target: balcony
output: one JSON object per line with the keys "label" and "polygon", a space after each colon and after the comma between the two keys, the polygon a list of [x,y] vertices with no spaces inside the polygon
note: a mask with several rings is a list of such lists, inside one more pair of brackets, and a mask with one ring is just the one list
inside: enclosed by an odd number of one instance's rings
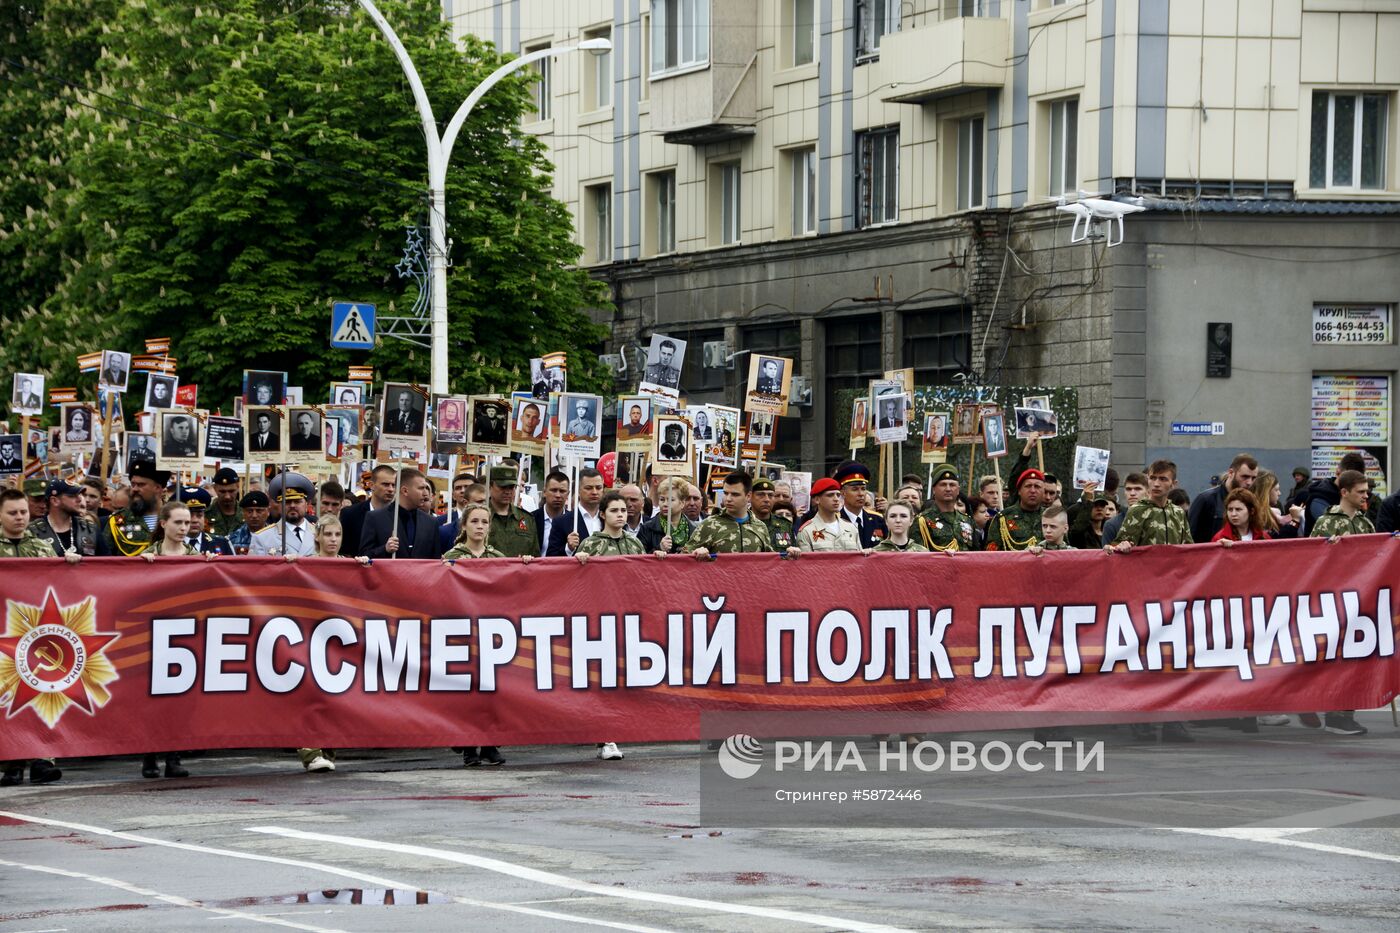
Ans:
{"label": "balcony", "polygon": [[751,0],[710,0],[709,64],[651,75],[651,130],[661,134],[667,143],[699,145],[753,135],[756,130],[758,102],[757,47],[757,5]]}
{"label": "balcony", "polygon": [[895,84],[881,95],[883,102],[920,103],[971,91],[1003,87],[1008,79],[1011,39],[1009,19],[994,17],[957,17],[933,24],[886,34],[881,41],[879,66],[882,78]]}

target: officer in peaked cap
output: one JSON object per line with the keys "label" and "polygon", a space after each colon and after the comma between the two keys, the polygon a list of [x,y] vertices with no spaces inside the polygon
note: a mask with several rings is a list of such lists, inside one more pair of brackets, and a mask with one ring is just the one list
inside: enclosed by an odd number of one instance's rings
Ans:
{"label": "officer in peaked cap", "polygon": [[308,501],[314,494],[314,485],[307,476],[287,470],[274,477],[269,485],[268,497],[282,504],[281,519],[251,537],[248,556],[278,555],[307,557],[316,555],[314,526],[306,517]]}
{"label": "officer in peaked cap", "polygon": [[883,517],[878,513],[866,507],[866,494],[871,475],[868,467],[858,461],[848,460],[839,464],[832,476],[840,484],[843,497],[843,517],[854,524],[859,531],[862,549],[868,549],[886,538],[887,530]]}
{"label": "officer in peaked cap", "polygon": [[146,461],[136,461],[127,468],[130,484],[128,506],[111,514],[100,529],[97,551],[98,556],[132,556],[142,552],[153,539],[155,527],[171,475],[169,471],[157,470],[154,464]]}
{"label": "officer in peaked cap", "polygon": [[178,499],[186,505],[192,518],[189,536],[186,540],[187,544],[205,554],[233,555],[234,550],[227,538],[207,532],[205,519],[213,498],[208,491],[196,486],[183,486],[178,491]]}

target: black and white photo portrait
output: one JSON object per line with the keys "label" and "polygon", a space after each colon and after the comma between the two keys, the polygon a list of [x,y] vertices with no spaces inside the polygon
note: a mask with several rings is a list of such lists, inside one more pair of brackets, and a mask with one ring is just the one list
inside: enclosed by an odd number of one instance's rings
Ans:
{"label": "black and white photo portrait", "polygon": [[509,407],[507,402],[501,398],[472,399],[471,428],[470,442],[474,444],[502,446],[507,444],[507,436],[509,421]]}
{"label": "black and white photo portrait", "polygon": [[883,430],[897,429],[903,425],[904,419],[904,405],[902,396],[882,398],[880,402],[878,429]]}
{"label": "black and white photo portrait", "polygon": [[671,399],[678,398],[679,385],[687,341],[662,334],[652,334],[639,391],[643,394],[656,395]]}
{"label": "black and white photo portrait", "polygon": [[713,440],[714,434],[710,421],[710,415],[708,409],[702,406],[694,411],[694,435],[697,441],[707,442]]}
{"label": "black and white photo portrait", "polygon": [[23,465],[21,453],[22,437],[17,434],[5,434],[0,436],[0,475],[16,475],[22,472]]}
{"label": "black and white photo portrait", "polygon": [[389,435],[421,437],[424,432],[426,400],[422,395],[406,384],[386,384],[384,398],[383,433]]}
{"label": "black and white photo portrait", "polygon": [[196,459],[200,456],[198,446],[198,421],[194,415],[170,412],[160,414],[162,443],[159,454],[161,459]]}
{"label": "black and white photo portrait", "polygon": [[1053,412],[1045,410],[1030,408],[1019,407],[1015,409],[1016,438],[1025,439],[1034,434],[1043,439],[1049,439],[1057,436],[1057,415]]}
{"label": "black and white photo portrait", "polygon": [[566,396],[561,402],[561,419],[565,421],[563,433],[576,439],[596,439],[599,435],[599,426],[597,406],[595,400],[580,396]]}
{"label": "black and white photo portrait", "polygon": [[11,410],[18,415],[41,415],[43,409],[45,377],[39,374],[19,373],[14,376],[12,392]]}
{"label": "black and white photo portrait", "polygon": [[275,409],[250,407],[246,411],[246,427],[247,448],[250,453],[280,453],[282,449],[281,434],[281,420]]}
{"label": "black and white photo portrait", "polygon": [[131,361],[130,354],[121,351],[103,350],[98,382],[100,388],[121,392],[127,391]]}
{"label": "black and white photo portrait", "polygon": [[685,426],[677,421],[671,421],[665,425],[659,450],[658,459],[673,461],[682,461],[687,459],[688,450],[685,441]]}
{"label": "black and white photo portrait", "polygon": [[332,383],[329,395],[329,403],[335,405],[356,405],[363,404],[363,384],[357,383]]}
{"label": "black and white photo portrait", "polygon": [[246,404],[258,406],[273,406],[282,404],[286,393],[286,372],[244,370],[244,399]]}
{"label": "black and white photo portrait", "polygon": [[90,448],[95,443],[94,416],[92,410],[81,404],[62,406],[62,439],[72,449],[81,449]]}
{"label": "black and white photo portrait", "polygon": [[773,357],[759,357],[759,370],[756,388],[758,392],[769,394],[781,394],[783,385],[783,378],[786,360]]}
{"label": "black and white photo portrait", "polygon": [[307,408],[291,408],[288,415],[291,431],[289,442],[289,450],[297,452],[315,452],[323,449],[323,441],[321,427],[321,416],[314,410]]}
{"label": "black and white photo portrait", "polygon": [[155,373],[149,373],[148,377],[144,409],[148,411],[164,410],[173,407],[177,386],[177,379],[173,376]]}

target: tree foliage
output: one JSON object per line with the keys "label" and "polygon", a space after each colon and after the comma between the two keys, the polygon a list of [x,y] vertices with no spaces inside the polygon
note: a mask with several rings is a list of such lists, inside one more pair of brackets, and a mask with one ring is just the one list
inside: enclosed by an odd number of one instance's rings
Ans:
{"label": "tree foliage", "polygon": [[[368,355],[327,349],[330,302],[353,299],[406,310],[417,291],[395,275],[407,225],[427,225],[425,144],[409,88],[387,43],[357,4],[328,0],[287,4],[253,0],[23,0],[0,18],[7,100],[0,112],[0,133],[14,144],[0,198],[0,372],[36,369],[62,385],[89,383],[76,373],[75,354],[105,348],[141,351],[143,337],[171,337],[183,382],[199,382],[205,405],[228,404],[244,368],[287,370],[312,400],[352,362],[371,362],[381,377],[428,382],[429,352],[387,339]],[[554,349],[570,350],[571,386],[602,383],[594,348],[603,335],[583,310],[606,301],[599,287],[577,268],[568,211],[550,196],[550,167],[542,143],[517,129],[529,103],[529,77],[516,74],[489,92],[462,129],[448,176],[450,369],[453,392],[505,390],[526,383],[529,357]],[[378,4],[408,48],[443,127],[457,106],[505,58],[472,35],[453,41],[436,0],[385,0]]]}

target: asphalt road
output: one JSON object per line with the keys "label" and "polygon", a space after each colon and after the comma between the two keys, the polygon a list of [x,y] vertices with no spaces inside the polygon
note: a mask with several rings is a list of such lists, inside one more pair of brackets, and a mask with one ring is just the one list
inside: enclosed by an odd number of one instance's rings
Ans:
{"label": "asphalt road", "polygon": [[[1069,807],[1052,792],[1037,799],[1007,790],[999,811],[1074,813],[1074,828],[852,828],[834,817],[827,826],[779,829],[700,824],[700,763],[710,753],[693,743],[628,747],[623,762],[598,762],[591,747],[508,748],[505,768],[465,770],[449,750],[345,751],[333,775],[306,775],[290,752],[221,752],[188,760],[190,779],[142,781],[134,758],[67,761],[60,784],[0,790],[0,931],[255,929],[346,930],[578,929],[671,930],[975,929],[1198,930],[1203,928],[1394,930],[1400,913],[1400,830],[1392,828],[1400,803],[1400,735],[1385,712],[1362,717],[1372,734],[1350,739],[1281,726],[1253,737],[1211,728],[1194,747],[1111,747],[1112,753],[1178,781],[1211,768],[1197,795],[1116,797],[1104,808]],[[1188,807],[1228,805],[1271,795],[1271,775],[1249,754],[1251,743],[1323,752],[1336,776],[1370,770],[1370,793],[1339,788],[1322,772],[1307,792],[1317,801],[1300,828],[1263,819],[1220,830],[1170,823]]]}

